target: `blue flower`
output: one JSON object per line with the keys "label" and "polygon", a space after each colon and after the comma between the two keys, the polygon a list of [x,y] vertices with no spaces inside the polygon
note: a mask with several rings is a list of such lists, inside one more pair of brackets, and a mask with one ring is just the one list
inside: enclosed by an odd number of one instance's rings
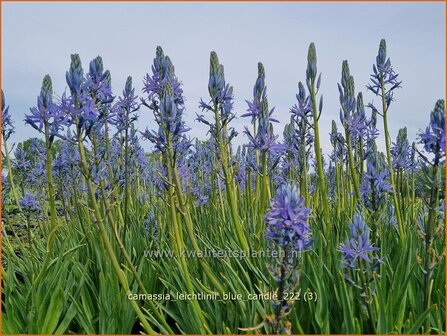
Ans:
{"label": "blue flower", "polygon": [[19,204],[22,210],[29,214],[37,212],[41,211],[40,210],[40,206],[38,205],[36,197],[32,194],[30,193],[26,193],[23,197],[19,199]]}
{"label": "blue flower", "polygon": [[303,198],[299,197],[299,192],[297,187],[292,185],[283,185],[278,191],[272,202],[271,207],[264,217],[267,224],[266,235],[266,239],[280,246],[284,249],[288,249],[294,251],[304,251],[311,243],[310,237],[311,231],[307,222],[311,210],[305,207]]}
{"label": "blue flower", "polygon": [[111,102],[114,100],[114,96],[112,95],[110,79],[110,73],[108,70],[104,71],[102,57],[98,56],[90,62],[89,67],[89,71],[86,76],[83,89],[86,91],[96,104],[106,104]]}
{"label": "blue flower", "polygon": [[370,75],[371,79],[371,84],[367,84],[367,89],[371,91],[376,95],[382,97],[382,83],[384,88],[385,96],[386,108],[385,113],[388,109],[393,99],[394,90],[401,87],[402,82],[397,79],[399,75],[395,72],[391,64],[390,58],[387,58],[386,42],[383,38],[380,43],[378,54],[376,58],[376,64],[373,65],[373,74]]}
{"label": "blue flower", "polygon": [[366,126],[365,122],[366,120],[364,112],[363,99],[361,93],[359,93],[358,97],[360,101],[356,101],[355,94],[355,89],[353,76],[350,73],[348,62],[345,60],[342,64],[342,71],[341,84],[338,84],[340,104],[341,104],[340,115],[340,120],[345,129],[347,129],[353,141],[363,138],[364,131],[366,130]]}
{"label": "blue flower", "polygon": [[243,134],[246,134],[250,142],[248,146],[256,148],[265,151],[272,151],[273,153],[279,151],[283,151],[287,148],[285,146],[276,142],[278,136],[273,135],[273,129],[272,122],[278,122],[278,120],[272,117],[275,108],[269,109],[266,93],[266,87],[261,85],[265,85],[265,72],[262,63],[258,63],[258,76],[254,88],[254,96],[251,102],[247,102],[249,107],[248,109],[249,113],[243,114],[242,117],[247,117],[251,116],[253,124],[257,120],[257,134],[251,134],[251,132],[246,126]]}
{"label": "blue flower", "polygon": [[445,102],[442,98],[436,102],[434,110],[430,113],[430,123],[426,130],[419,133],[420,141],[424,146],[425,151],[434,154],[438,153],[441,157],[445,155]]}
{"label": "blue flower", "polygon": [[[216,52],[212,51],[210,55],[210,67],[208,89],[211,100],[207,103],[201,99],[198,107],[205,111],[205,110],[214,114],[214,109],[217,109],[220,117],[220,126],[222,129],[230,123],[235,117],[234,113],[232,112],[234,100],[233,87],[226,83],[224,75],[224,68],[222,64],[220,64]],[[215,138],[217,135],[217,126],[205,119],[204,115],[197,115],[197,120],[205,124],[210,127],[210,132]],[[228,137],[225,133],[223,137]],[[229,140],[231,140],[231,135]]]}
{"label": "blue flower", "polygon": [[389,170],[385,168],[384,164],[375,164],[368,159],[367,166],[367,171],[363,174],[362,179],[362,183],[360,187],[360,191],[365,205],[369,210],[374,211],[378,210],[385,202],[385,197],[387,193],[392,193],[392,188],[389,181]]}
{"label": "blue flower", "polygon": [[312,107],[311,103],[310,96],[306,94],[304,86],[301,81],[298,84],[298,93],[296,94],[296,98],[298,103],[293,106],[290,111],[295,117],[305,118],[306,119],[312,116]]}
{"label": "blue flower", "polygon": [[77,54],[72,54],[71,57],[70,69],[66,73],[66,81],[69,87],[72,96],[79,96],[81,92],[81,88],[84,82],[84,73],[79,55]]}
{"label": "blue flower", "polygon": [[113,118],[111,119],[111,123],[117,127],[118,133],[126,129],[126,127],[129,128],[132,123],[137,120],[138,117],[132,113],[137,112],[140,106],[138,102],[138,97],[135,93],[135,90],[132,85],[132,77],[128,76],[122,95],[123,96],[118,98],[118,101],[113,108],[114,112]]}
{"label": "blue flower", "polygon": [[169,58],[165,56],[161,47],[157,47],[156,54],[152,68],[152,76],[147,74],[145,80],[146,85],[144,90],[148,95],[148,99],[153,102],[149,103],[143,100],[142,103],[153,111],[156,121],[159,126],[158,131],[150,131],[146,129],[142,136],[155,144],[157,151],[165,152],[168,146],[170,140],[175,154],[179,154],[184,150],[182,142],[186,140],[184,133],[188,132],[190,129],[186,127],[182,119],[184,108],[184,101],[180,84],[174,72],[174,67]]}
{"label": "blue flower", "polygon": [[356,269],[360,267],[357,263],[363,260],[368,263],[372,262],[370,255],[371,252],[379,250],[379,247],[374,247],[370,241],[369,237],[370,231],[364,220],[363,216],[356,212],[353,219],[349,224],[350,236],[345,242],[345,244],[340,245],[340,250],[344,256],[344,263],[345,267],[352,269]]}
{"label": "blue flower", "polygon": [[68,125],[68,121],[66,117],[62,112],[57,105],[53,103],[52,96],[52,83],[50,75],[46,75],[43,80],[40,94],[37,99],[37,106],[30,108],[31,114],[25,115],[25,123],[30,125],[35,129],[43,133],[45,132],[44,127],[47,125],[50,137],[50,143],[54,138],[54,136],[58,135],[63,128]]}
{"label": "blue flower", "polygon": [[169,57],[164,55],[163,49],[159,46],[156,47],[156,56],[154,59],[152,67],[152,75],[146,74],[144,81],[144,85],[143,92],[148,93],[148,100],[158,99],[162,95],[164,83],[168,82],[171,84],[173,92],[173,97],[175,104],[182,106],[184,105],[183,91],[181,88],[181,84],[175,75],[175,69]]}
{"label": "blue flower", "polygon": [[112,117],[109,105],[114,99],[111,92],[110,81],[110,73],[103,70],[102,60],[99,56],[90,63],[90,71],[85,78],[80,58],[78,54],[72,54],[71,59],[70,70],[66,72],[66,77],[67,83],[70,89],[70,97],[64,92],[61,98],[59,109],[66,117],[69,125],[76,125],[77,130],[83,130],[87,136],[92,132],[99,134],[102,127],[107,119]]}
{"label": "blue flower", "polygon": [[80,156],[76,146],[72,143],[65,139],[62,143],[60,150],[54,161],[53,168],[57,175],[64,179],[68,179],[69,180],[73,178],[72,173],[77,172],[77,165],[80,159]]}
{"label": "blue flower", "polygon": [[410,146],[407,137],[407,128],[405,127],[399,130],[396,143],[393,143],[390,151],[392,155],[393,159],[393,169],[404,169],[408,168],[412,164],[410,158]]}
{"label": "blue flower", "polygon": [[29,159],[27,158],[26,153],[21,143],[20,142],[17,146],[16,150],[14,152],[15,160],[13,160],[13,165],[16,170],[20,173],[24,173],[26,171],[31,167],[31,163]]}
{"label": "blue flower", "polygon": [[2,91],[1,103],[2,105],[2,131],[3,141],[7,141],[11,135],[15,132],[15,128],[13,125],[13,121],[9,112],[9,106],[6,106],[5,96],[3,90]]}

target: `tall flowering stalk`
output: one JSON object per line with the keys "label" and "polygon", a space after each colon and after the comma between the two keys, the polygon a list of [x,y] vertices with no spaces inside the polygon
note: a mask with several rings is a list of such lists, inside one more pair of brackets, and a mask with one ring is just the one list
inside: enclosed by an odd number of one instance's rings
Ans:
{"label": "tall flowering stalk", "polygon": [[14,151],[14,155],[15,159],[12,161],[12,165],[16,172],[18,179],[18,184],[20,188],[22,195],[26,194],[25,193],[25,183],[29,173],[31,166],[31,160],[28,159],[26,151],[25,151],[22,143],[19,143]]}
{"label": "tall flowering stalk", "polygon": [[330,135],[330,140],[333,147],[333,151],[331,155],[331,158],[335,165],[334,170],[335,168],[335,186],[336,194],[333,196],[336,197],[336,206],[338,217],[341,211],[346,207],[346,197],[342,196],[346,194],[344,186],[344,172],[343,168],[345,155],[346,154],[345,141],[341,133],[338,132],[337,127],[335,120],[332,120],[332,127]]}
{"label": "tall flowering stalk", "polygon": [[371,287],[371,283],[373,278],[371,274],[374,268],[379,265],[379,260],[372,254],[380,249],[372,244],[370,240],[370,231],[364,220],[363,216],[356,211],[352,220],[349,224],[349,235],[344,244],[340,245],[339,249],[343,256],[343,264],[349,273],[346,276],[347,281],[353,285],[361,291],[360,296],[364,299],[364,303],[368,312],[368,320],[372,323],[374,319],[374,312],[372,308],[372,301],[374,293]]}
{"label": "tall flowering stalk", "polygon": [[360,177],[364,171],[364,162],[366,158],[365,147],[364,142],[367,137],[367,119],[365,113],[365,108],[362,91],[357,94],[356,104],[357,102],[356,111],[354,114],[353,122],[353,126],[354,132],[353,132],[356,150],[357,158],[356,163],[359,169]]}
{"label": "tall flowering stalk", "polygon": [[365,207],[372,212],[376,212],[384,206],[386,202],[386,193],[392,193],[392,188],[389,182],[389,173],[386,167],[386,160],[383,154],[378,152],[375,143],[369,146],[373,147],[369,149],[370,153],[367,160],[367,167],[366,171],[362,176],[362,182],[360,189]]}
{"label": "tall flowering stalk", "polygon": [[350,74],[348,62],[345,60],[342,64],[342,69],[341,86],[339,83],[338,85],[340,96],[341,111],[340,112],[340,118],[345,130],[345,135],[350,173],[356,201],[361,198],[359,186],[357,170],[353,152],[352,135],[353,131],[356,131],[356,124],[352,122],[354,118],[356,106],[354,80],[352,75]]}
{"label": "tall flowering stalk", "polygon": [[51,228],[54,229],[56,225],[56,220],[57,216],[56,211],[55,195],[52,168],[52,163],[51,146],[55,137],[63,127],[67,124],[67,120],[54,103],[52,99],[53,92],[51,79],[49,75],[46,75],[43,80],[41,91],[37,101],[37,106],[30,109],[31,114],[26,115],[25,122],[44,134],[45,138],[45,143],[46,159],[45,164],[47,177],[48,193],[50,209],[50,218]]}
{"label": "tall flowering stalk", "polygon": [[[393,199],[398,225],[399,232],[402,238],[405,234],[404,225],[397,195],[397,186],[395,180],[393,169],[393,165],[391,153],[391,142],[389,132],[387,116],[388,110],[392,101],[393,101],[394,90],[401,87],[401,81],[398,81],[398,75],[394,70],[391,64],[390,58],[387,58],[386,42],[383,38],[380,43],[378,54],[376,58],[376,64],[373,65],[373,73],[371,76],[371,83],[367,87],[368,89],[381,98],[382,108],[380,115],[383,117],[384,132],[386,149],[386,154],[391,184],[395,192],[393,194]],[[369,104],[371,108],[379,113],[375,105]]]}
{"label": "tall flowering stalk", "polygon": [[[105,219],[101,212],[96,196],[96,189],[93,182],[84,142],[93,129],[96,132],[103,126],[104,114],[98,106],[101,100],[95,101],[91,98],[97,95],[90,95],[91,92],[86,91],[84,73],[79,55],[74,53],[71,57],[70,69],[66,73],[67,83],[70,89],[71,96],[63,95],[60,109],[67,115],[70,125],[76,126],[76,135],[70,140],[77,142],[80,159],[80,167],[86,183],[91,207],[98,226],[100,238],[109,257],[116,275],[126,294],[130,294],[130,288],[127,279],[122,270],[113,246],[109,238],[105,224]],[[133,299],[130,303],[146,332],[151,333],[155,333],[137,303]]]}
{"label": "tall flowering stalk", "polygon": [[115,107],[115,121],[113,122],[116,126],[119,133],[124,133],[123,139],[124,151],[124,224],[124,228],[127,229],[128,219],[128,211],[130,198],[129,195],[129,167],[131,163],[129,159],[129,131],[132,124],[137,118],[135,112],[139,110],[139,105],[137,102],[138,96],[135,95],[135,90],[132,85],[132,77],[128,76],[126,82],[122,97],[120,97]]}
{"label": "tall flowering stalk", "polygon": [[19,198],[15,187],[14,182],[11,165],[11,161],[9,153],[8,142],[9,137],[14,133],[15,133],[15,129],[11,115],[9,111],[9,106],[6,105],[5,95],[2,89],[1,103],[2,111],[2,139],[4,152],[3,155],[5,158],[8,173],[9,187],[15,202],[20,208],[19,202]]}
{"label": "tall flowering stalk", "polygon": [[31,228],[31,216],[36,214],[37,213],[41,210],[40,206],[38,205],[36,197],[32,194],[28,193],[25,193],[23,197],[19,199],[19,203],[23,212],[25,215],[27,223],[28,243],[31,250],[32,243]]}
{"label": "tall flowering stalk", "polygon": [[317,60],[316,49],[314,43],[311,43],[309,47],[307,56],[308,62],[306,74],[306,81],[310,96],[312,111],[314,135],[315,141],[314,147],[316,164],[316,169],[318,177],[318,183],[322,207],[323,217],[327,228],[329,231],[330,219],[329,204],[327,194],[326,178],[324,174],[320,139],[319,128],[319,120],[322,110],[322,95],[320,98],[320,102],[317,106],[317,96],[321,81],[321,73],[317,80]]}
{"label": "tall flowering stalk", "polygon": [[[439,171],[442,165],[445,164],[446,146],[445,121],[445,101],[441,99],[436,102],[436,104],[430,115],[430,124],[425,130],[419,133],[420,143],[423,144],[425,152],[430,154],[433,158],[431,159],[419,152],[424,164],[429,167],[426,174],[428,175],[431,185],[428,202],[428,217],[424,226],[425,249],[424,264],[424,306],[426,310],[430,307],[432,280],[433,270],[443,255],[437,256],[433,246],[435,233],[438,228],[439,195],[440,191],[441,183],[439,176]],[[429,319],[426,323],[426,329],[429,325]]]}
{"label": "tall flowering stalk", "polygon": [[[183,253],[186,248],[179,216],[176,210],[178,207],[186,223],[186,229],[194,250],[199,254],[200,249],[195,234],[191,214],[183,190],[179,172],[179,159],[191,145],[190,141],[184,135],[189,130],[185,125],[183,119],[184,104],[183,91],[174,71],[174,67],[169,57],[165,56],[161,47],[157,47],[156,54],[152,68],[152,75],[145,76],[145,91],[148,95],[148,101],[143,101],[143,104],[152,110],[159,128],[157,132],[146,130],[143,136],[155,144],[157,151],[161,152],[167,173],[165,184],[173,233],[173,244],[184,273],[187,289],[192,294],[194,290],[191,275]],[[203,258],[199,258],[201,267],[219,291],[223,291],[221,286],[213,274],[207,263]],[[193,300],[193,308],[201,324],[206,326],[206,321],[197,300]]]}
{"label": "tall flowering stalk", "polygon": [[274,136],[272,122],[279,122],[272,116],[275,108],[269,109],[267,94],[267,88],[265,84],[265,71],[262,63],[258,63],[258,76],[253,91],[253,101],[247,101],[249,107],[247,113],[242,115],[242,117],[251,117],[253,126],[255,132],[253,135],[247,127],[244,132],[247,136],[249,140],[249,144],[247,146],[255,149],[260,160],[260,169],[256,167],[261,179],[260,191],[260,212],[263,213],[266,209],[268,201],[270,197],[270,184],[269,175],[268,162],[269,158],[273,159],[273,168],[278,162],[274,158],[276,153],[284,150],[285,146],[277,143],[278,136]]}
{"label": "tall flowering stalk", "polygon": [[397,138],[396,143],[393,143],[391,149],[390,149],[393,160],[393,168],[396,174],[396,183],[398,195],[398,200],[400,205],[401,213],[404,214],[405,212],[405,202],[407,195],[406,191],[404,187],[406,180],[405,172],[412,168],[410,158],[410,146],[407,137],[407,128],[406,127],[399,129]]}
{"label": "tall flowering stalk", "polygon": [[298,169],[299,170],[300,190],[301,195],[304,197],[306,204],[309,204],[308,175],[308,159],[310,155],[310,148],[314,141],[314,138],[310,132],[311,126],[309,119],[312,119],[312,108],[310,96],[307,95],[303,84],[299,81],[298,86],[298,92],[296,95],[297,102],[291,109],[292,118],[291,122],[293,126],[294,133],[291,137],[296,149]]}
{"label": "tall flowering stalk", "polygon": [[242,219],[240,217],[238,206],[237,188],[235,177],[235,172],[232,166],[231,141],[235,133],[229,129],[229,124],[234,117],[233,108],[233,88],[225,81],[223,65],[219,63],[218,56],[213,50],[210,55],[210,67],[208,89],[211,100],[208,104],[201,100],[199,107],[204,111],[208,111],[214,114],[214,123],[211,123],[202,116],[198,116],[199,121],[209,126],[211,134],[218,147],[218,155],[224,176],[225,190],[228,202],[230,206],[232,220],[239,242],[244,250],[248,253],[249,247],[248,242],[244,231]]}
{"label": "tall flowering stalk", "polygon": [[270,271],[278,287],[277,292],[278,299],[273,302],[274,314],[266,319],[275,333],[285,333],[290,334],[292,325],[288,319],[288,315],[294,303],[287,300],[286,294],[294,291],[298,282],[301,254],[311,245],[311,232],[308,224],[308,220],[311,210],[305,207],[304,200],[300,197],[298,188],[294,185],[286,184],[281,187],[273,199],[269,211],[265,214],[266,228],[266,238],[269,248],[279,252],[280,258],[275,258],[270,267]]}

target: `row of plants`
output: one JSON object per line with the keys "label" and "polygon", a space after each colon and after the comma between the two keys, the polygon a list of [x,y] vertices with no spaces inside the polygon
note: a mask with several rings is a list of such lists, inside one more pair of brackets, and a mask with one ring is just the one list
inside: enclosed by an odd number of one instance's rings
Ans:
{"label": "row of plants", "polygon": [[[185,101],[183,86],[169,57],[159,47],[139,94],[129,76],[121,95],[113,94],[111,72],[105,69],[100,55],[91,61],[85,72],[78,54],[71,55],[71,63],[65,77],[68,89],[61,94],[53,92],[51,77],[45,75],[36,106],[31,108],[23,121],[41,135],[16,144],[9,141],[15,130],[13,116],[2,93],[2,148],[4,173],[2,179],[2,332],[9,334],[120,334],[139,333],[194,334],[285,333],[326,334],[445,333],[445,102],[440,98],[426,118],[428,125],[411,143],[403,126],[395,139],[390,136],[388,118],[401,82],[387,54],[386,42],[382,39],[367,89],[376,96],[379,104],[365,103],[345,60],[342,64],[339,89],[340,115],[328,136],[333,150],[325,155],[320,148],[325,135],[320,133],[320,118],[324,110],[315,44],[309,45],[305,78],[297,85],[296,102],[289,110],[290,122],[283,126],[282,136],[275,134],[277,113],[268,100],[266,71],[260,62],[252,96],[247,102],[247,111],[240,116],[249,124],[241,135],[232,127],[235,114],[233,87],[225,80],[224,69],[216,53],[211,51],[208,96],[199,102],[197,120],[208,129],[207,140],[190,139],[184,119]],[[154,125],[139,131],[137,121],[141,113],[153,113]],[[244,135],[247,143],[238,147],[232,144],[235,137]],[[216,294],[214,299],[202,300],[192,294]],[[133,298],[136,293],[151,294],[154,299]],[[241,294],[241,298],[224,300],[225,294]],[[384,153],[378,149],[377,140],[384,137]],[[207,257],[206,251],[220,251],[220,257]],[[180,292],[193,299],[172,300]],[[151,143],[153,152],[143,150],[143,141]],[[255,294],[266,299],[246,299]]]}

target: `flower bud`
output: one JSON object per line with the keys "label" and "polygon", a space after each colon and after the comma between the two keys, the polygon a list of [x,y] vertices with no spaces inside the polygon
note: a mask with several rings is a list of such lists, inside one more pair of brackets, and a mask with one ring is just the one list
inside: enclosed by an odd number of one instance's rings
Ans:
{"label": "flower bud", "polygon": [[72,95],[78,94],[83,80],[83,71],[82,64],[80,58],[78,54],[72,54],[71,57],[71,62],[69,71],[67,71],[66,76],[66,80],[69,87]]}
{"label": "flower bud", "polygon": [[376,59],[378,65],[384,65],[386,61],[386,43],[385,39],[382,39],[380,43],[378,54],[377,58]]}
{"label": "flower bud", "polygon": [[350,76],[350,72],[348,62],[349,61],[345,60],[342,63],[342,71],[341,84],[345,91],[348,86],[349,79],[351,75]]}
{"label": "flower bud", "polygon": [[106,70],[104,73],[104,77],[106,82],[110,87],[111,85],[111,74],[109,70]]}
{"label": "flower bud", "polygon": [[50,76],[46,75],[43,80],[41,90],[40,96],[42,101],[43,107],[48,108],[52,102],[52,92],[53,94],[52,85],[52,81]]}
{"label": "flower bud", "polygon": [[255,95],[259,97],[260,97],[264,89],[265,85],[265,72],[263,64],[260,61],[258,64],[258,76],[255,84],[254,91],[254,97]]}
{"label": "flower bud", "polygon": [[365,118],[365,109],[364,105],[362,92],[359,92],[357,96],[357,114],[361,119]]}
{"label": "flower bud", "polygon": [[2,111],[4,111],[6,107],[5,96],[3,90],[1,92],[1,99]]}
{"label": "flower bud", "polygon": [[431,114],[431,123],[433,128],[435,128],[445,130],[445,102],[443,99],[439,99],[436,103],[434,109]]}
{"label": "flower bud", "polygon": [[308,55],[307,57],[308,61],[307,72],[306,70],[307,79],[313,80],[316,78],[317,70],[317,59],[315,46],[313,42],[312,42],[309,47],[308,51]]}
{"label": "flower bud", "polygon": [[102,75],[104,70],[103,67],[103,63],[102,58],[101,56],[97,56],[96,58],[91,61],[89,65],[89,69],[90,75],[95,76],[100,76]]}
{"label": "flower bud", "polygon": [[322,111],[323,105],[323,95],[320,96],[319,107],[319,113],[323,112]]}
{"label": "flower bud", "polygon": [[223,66],[219,62],[218,57],[216,52],[212,51],[210,55],[210,74],[208,87],[210,96],[212,97],[213,101],[215,101],[219,95],[219,93],[225,88],[224,70]]}
{"label": "flower bud", "polygon": [[132,87],[132,77],[130,76],[129,75],[126,81],[124,93],[124,96],[130,96],[132,92],[133,88]]}
{"label": "flower bud", "polygon": [[299,82],[298,85],[299,91],[298,96],[300,101],[304,101],[306,97],[306,92],[303,84],[301,83],[303,82]]}
{"label": "flower bud", "polygon": [[164,71],[164,66],[165,58],[163,50],[160,46],[157,46],[156,49],[156,56],[154,59],[154,63],[153,68],[155,71],[153,72],[159,73],[157,74],[162,75]]}

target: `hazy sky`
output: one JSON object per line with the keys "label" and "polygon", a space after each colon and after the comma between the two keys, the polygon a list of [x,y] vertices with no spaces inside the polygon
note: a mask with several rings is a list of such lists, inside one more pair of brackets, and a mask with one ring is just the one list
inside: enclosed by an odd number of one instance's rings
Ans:
{"label": "hazy sky", "polygon": [[[114,93],[121,94],[127,75],[132,75],[137,92],[141,94],[143,76],[150,70],[157,44],[161,46],[174,63],[177,75],[183,83],[186,100],[186,122],[192,129],[190,136],[205,139],[206,129],[195,118],[200,98],[208,99],[209,51],[215,50],[225,68],[226,81],[234,86],[235,98],[235,111],[238,117],[246,111],[245,99],[251,99],[253,86],[257,75],[257,61],[263,61],[266,71],[266,79],[270,106],[276,106],[276,117],[282,122],[275,132],[282,134],[284,123],[290,119],[290,107],[294,104],[298,81],[305,81],[306,58],[309,42],[315,42],[318,56],[318,71],[322,73],[321,91],[324,96],[324,107],[320,122],[324,153],[330,152],[329,135],[332,118],[339,124],[339,106],[337,84],[340,80],[342,60],[347,59],[356,84],[356,91],[363,91],[366,103],[379,100],[365,90],[381,38],[387,38],[388,54],[403,83],[389,112],[390,133],[394,140],[400,127],[407,126],[410,141],[416,138],[417,131],[428,124],[429,114],[438,98],[443,98],[445,91],[445,3],[198,3],[45,3],[41,4],[2,2],[2,86],[18,131],[10,141],[20,141],[36,134],[35,130],[23,123],[24,116],[35,103],[44,74],[51,74],[55,91],[60,94],[66,89],[65,74],[70,62],[70,54],[79,53],[86,71],[90,60],[99,55],[103,57],[105,68],[111,70]],[[144,107],[140,113],[138,128],[143,131],[146,127],[157,129],[151,112]],[[240,133],[235,142],[239,145],[247,140],[242,131],[244,125],[249,125],[250,118],[236,118],[232,124]]]}

